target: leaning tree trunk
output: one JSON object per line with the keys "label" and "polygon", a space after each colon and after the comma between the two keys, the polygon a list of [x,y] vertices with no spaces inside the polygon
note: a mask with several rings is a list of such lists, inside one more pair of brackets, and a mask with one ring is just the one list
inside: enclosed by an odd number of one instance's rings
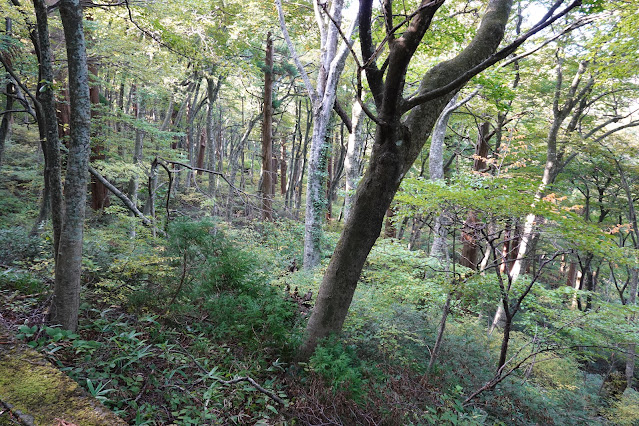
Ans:
{"label": "leaning tree trunk", "polygon": [[68,66],[71,117],[69,149],[64,190],[64,213],[55,272],[55,286],[49,320],[54,324],[60,324],[65,329],[75,331],[77,327],[80,299],[80,287],[82,256],[83,232],[85,213],[88,162],[90,149],[90,103],[87,60],[82,19],[82,12],[79,0],[59,0],[60,13],[66,41]]}
{"label": "leaning tree trunk", "polygon": [[[474,69],[493,53],[501,41],[511,8],[511,0],[491,0],[474,40],[453,59],[438,64],[424,75],[419,91],[425,100],[415,104],[406,121],[402,123],[402,116],[405,111],[402,96],[408,65],[441,2],[427,2],[417,11],[403,35],[391,43],[388,64],[384,66],[386,80],[374,63],[374,50],[371,35],[372,0],[361,0],[360,5],[360,37],[364,61],[372,60],[366,70],[378,113],[378,120],[374,144],[368,169],[358,187],[352,208],[321,284],[314,309],[306,329],[305,339],[298,353],[298,359],[308,359],[313,352],[319,340],[341,330],[363,267],[369,253],[380,233],[385,214],[390,205],[403,177],[418,156],[438,117],[455,92],[470,78],[468,71]],[[441,96],[426,95],[438,90],[442,91]]]}

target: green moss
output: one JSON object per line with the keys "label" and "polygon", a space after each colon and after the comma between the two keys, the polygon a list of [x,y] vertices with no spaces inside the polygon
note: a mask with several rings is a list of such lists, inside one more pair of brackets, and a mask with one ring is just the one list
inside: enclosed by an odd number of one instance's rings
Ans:
{"label": "green moss", "polygon": [[30,415],[35,419],[35,424],[56,424],[55,418],[83,426],[124,424],[124,422],[98,404],[97,402],[86,396],[76,383],[61,372],[53,367],[36,352],[21,346],[17,346],[4,351],[0,357],[0,399],[4,402],[12,405],[14,409]]}

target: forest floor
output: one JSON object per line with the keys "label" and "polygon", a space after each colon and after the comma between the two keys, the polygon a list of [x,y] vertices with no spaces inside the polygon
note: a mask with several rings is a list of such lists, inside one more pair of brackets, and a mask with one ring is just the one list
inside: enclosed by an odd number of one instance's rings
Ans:
{"label": "forest floor", "polygon": [[[166,221],[167,238],[156,238],[115,203],[104,212],[90,212],[86,222],[79,330],[74,334],[46,324],[46,315],[53,289],[50,228],[29,232],[37,214],[42,182],[37,150],[26,142],[34,135],[16,133],[22,142],[7,146],[8,160],[0,171],[0,325],[0,400],[15,407],[10,411],[0,406],[0,425],[17,423],[17,409],[36,418],[36,424],[85,424],[55,404],[68,398],[58,392],[87,393],[130,425],[258,424],[263,425],[310,424],[358,425],[453,424],[475,425],[484,424],[532,425],[631,424],[639,419],[639,393],[628,390],[623,398],[609,398],[603,391],[606,372],[585,369],[594,362],[556,351],[543,362],[533,362],[468,403],[465,398],[494,378],[500,340],[498,333],[487,336],[485,320],[495,307],[496,287],[489,279],[478,280],[465,288],[466,295],[453,303],[439,357],[430,372],[427,367],[448,289],[446,283],[430,272],[427,255],[393,239],[381,239],[369,255],[341,337],[323,341],[307,364],[291,364],[325,266],[307,273],[294,267],[302,252],[303,222],[283,219],[270,224],[248,218],[239,226],[206,215],[189,194],[178,194],[174,207],[184,218]],[[522,324],[512,334],[513,351],[526,351],[532,338]],[[328,258],[339,233],[326,229],[324,261]],[[53,419],[41,420],[39,409],[54,414]]]}
{"label": "forest floor", "polygon": [[[12,332],[0,323],[0,425],[20,424],[25,425],[52,425],[61,426],[84,425],[91,426],[122,425],[126,423],[85,392],[79,385],[55,367],[41,354],[23,343],[16,341]],[[0,320],[4,318],[0,312]]]}

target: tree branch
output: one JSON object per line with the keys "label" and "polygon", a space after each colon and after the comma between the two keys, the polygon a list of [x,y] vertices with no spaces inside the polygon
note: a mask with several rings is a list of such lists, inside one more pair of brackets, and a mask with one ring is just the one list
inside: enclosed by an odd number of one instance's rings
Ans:
{"label": "tree branch", "polygon": [[281,2],[281,0],[274,0],[278,11],[278,14],[281,30],[293,59],[306,87],[307,92],[312,104],[315,105],[319,96],[311,83],[308,75],[301,62],[287,30],[284,14]]}
{"label": "tree branch", "polygon": [[[414,97],[405,101],[402,110],[406,112],[417,106],[451,92],[462,87],[468,81],[473,77],[494,64],[507,57],[511,54],[529,38],[549,26],[556,21],[567,14],[573,9],[581,5],[581,0],[575,0],[568,6],[564,10],[548,19],[550,12],[536,25],[530,30],[510,44],[504,48],[493,54],[477,65],[464,72],[454,80],[446,85]],[[550,10],[553,11],[559,6],[557,4]],[[557,3],[562,3],[562,1],[558,1]]]}

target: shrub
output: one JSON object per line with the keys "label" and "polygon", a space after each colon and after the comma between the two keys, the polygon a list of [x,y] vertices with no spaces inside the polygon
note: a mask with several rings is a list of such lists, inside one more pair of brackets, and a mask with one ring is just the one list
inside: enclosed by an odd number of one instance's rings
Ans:
{"label": "shrub", "polygon": [[42,240],[39,236],[31,236],[25,228],[21,227],[14,227],[8,229],[0,230],[0,263],[9,265],[16,261],[27,260],[31,260],[38,256],[45,250],[45,246]]}

